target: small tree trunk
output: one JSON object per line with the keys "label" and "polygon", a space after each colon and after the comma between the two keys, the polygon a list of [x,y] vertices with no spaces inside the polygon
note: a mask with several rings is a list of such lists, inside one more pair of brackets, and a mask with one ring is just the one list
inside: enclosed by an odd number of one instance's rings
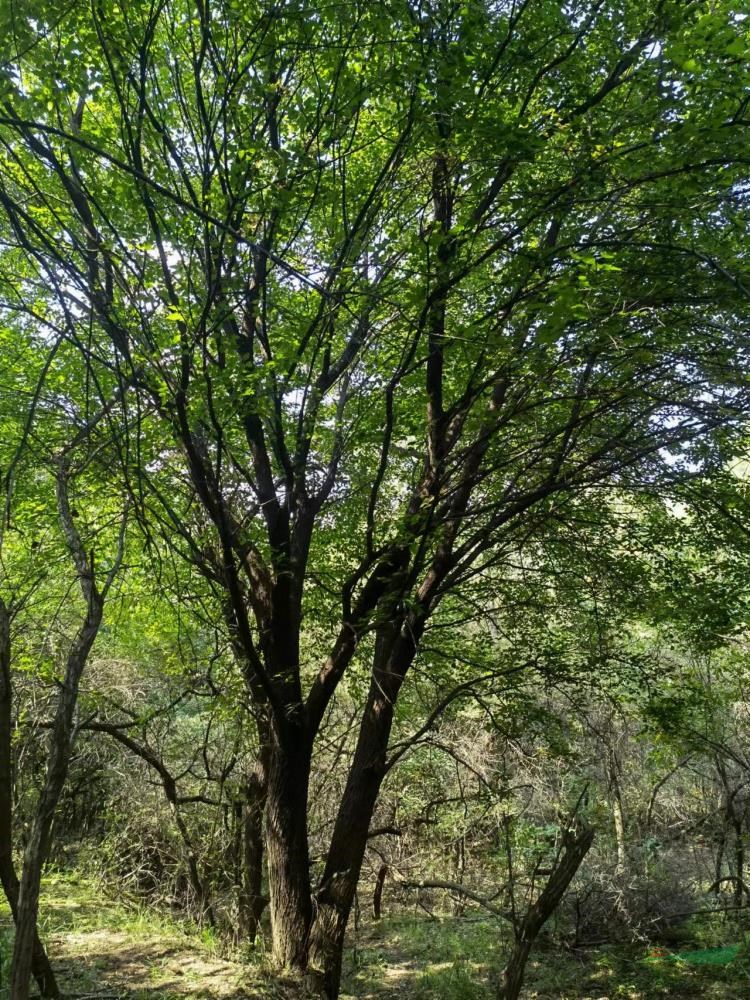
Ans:
{"label": "small tree trunk", "polygon": [[73,724],[80,680],[101,623],[106,592],[120,565],[123,552],[125,521],[123,520],[117,556],[101,593],[96,585],[93,560],[85,551],[69,506],[67,469],[61,464],[57,479],[57,499],[60,521],[66,543],[76,568],[81,591],[86,602],[86,615],[76,635],[67,657],[65,676],[61,684],[50,738],[47,771],[25,852],[19,891],[17,916],[10,985],[10,1000],[28,1000],[32,965],[34,960],[39,896],[42,868],[48,856],[54,815],[67,775],[74,731]]}
{"label": "small tree trunk", "polygon": [[[18,921],[18,907],[20,884],[13,861],[12,851],[13,781],[11,748],[12,726],[12,692],[10,670],[10,616],[7,608],[0,597],[0,882],[9,905],[14,922]],[[42,996],[46,998],[58,998],[60,994],[49,960],[39,935],[35,932],[32,943],[31,969]]]}
{"label": "small tree trunk", "polygon": [[584,826],[568,830],[564,833],[563,850],[555,862],[547,883],[536,901],[532,903],[515,931],[515,943],[509,959],[503,971],[497,1000],[517,1000],[523,985],[527,962],[531,949],[543,926],[559,905],[565,892],[590,848],[594,837],[594,830]]}
{"label": "small tree trunk", "polygon": [[718,841],[715,860],[714,873],[715,877],[712,887],[715,896],[719,896],[721,889],[723,870],[724,855],[726,846],[726,829],[722,828]]}
{"label": "small tree trunk", "polygon": [[618,789],[613,799],[612,803],[617,855],[617,873],[621,875],[625,874],[627,866],[627,852],[626,848],[624,816],[622,802]]}
{"label": "small tree trunk", "polygon": [[734,847],[736,879],[735,885],[734,900],[736,907],[742,907],[745,886],[744,879],[744,843],[741,819],[735,819],[734,828],[735,838]]}
{"label": "small tree trunk", "polygon": [[607,767],[610,790],[617,858],[616,870],[618,875],[624,875],[627,867],[627,853],[624,811],[620,780],[620,766],[613,746],[607,743]]}
{"label": "small tree trunk", "polygon": [[245,783],[241,817],[239,896],[239,927],[241,938],[254,944],[258,934],[261,916],[267,902],[262,893],[263,859],[263,821],[267,792],[267,783],[265,761],[261,758]]}
{"label": "small tree trunk", "polygon": [[174,819],[183,845],[188,872],[188,879],[194,897],[200,923],[204,919],[211,929],[216,927],[216,920],[211,900],[211,895],[207,879],[201,877],[197,857],[190,833],[180,811],[176,796],[176,789],[172,787],[171,798],[169,789],[167,794]]}
{"label": "small tree trunk", "polygon": [[[61,996],[50,961],[35,926],[32,944],[31,965],[31,971],[39,989],[41,996],[50,1000],[55,1000]],[[7,858],[3,857],[0,861],[0,879],[14,922],[18,922],[18,903],[20,884],[14,867],[7,864]]]}
{"label": "small tree trunk", "polygon": [[382,915],[382,895],[385,881],[388,871],[388,865],[382,864],[377,874],[373,898],[373,918],[378,921]]}
{"label": "small tree trunk", "polygon": [[[456,842],[454,846],[454,880],[459,885],[463,884],[466,866],[465,836],[463,834]],[[453,905],[453,912],[455,916],[460,917],[464,915],[465,911],[465,898],[459,894],[454,898]]]}
{"label": "small tree trunk", "polygon": [[11,1000],[27,1000],[29,993],[29,983],[33,962],[35,942],[38,938],[37,924],[38,906],[42,866],[44,862],[44,830],[42,824],[35,822],[25,853],[16,914],[16,928],[11,969],[10,990]]}
{"label": "small tree trunk", "polygon": [[50,754],[46,777],[29,838],[25,851],[20,885],[11,977],[11,1000],[27,1000],[29,993],[29,982],[37,936],[37,917],[42,868],[48,856],[53,817],[66,778],[71,750],[74,708],[77,701],[78,682],[101,621],[101,602],[89,607],[89,612],[69,655],[65,679],[61,690],[51,739]]}

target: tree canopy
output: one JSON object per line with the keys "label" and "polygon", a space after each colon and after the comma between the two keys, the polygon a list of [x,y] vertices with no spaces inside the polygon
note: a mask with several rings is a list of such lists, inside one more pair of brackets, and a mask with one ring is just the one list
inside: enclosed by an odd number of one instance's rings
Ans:
{"label": "tree canopy", "polygon": [[[743,448],[748,402],[747,130],[750,44],[744,16],[730,0],[628,0],[339,3],[131,0],[126,3],[14,4],[4,12],[0,61],[0,276],[5,524],[23,519],[24,490],[36,490],[30,464],[77,460],[95,492],[114,498],[95,514],[94,536],[129,506],[140,531],[143,560],[175,584],[186,606],[208,606],[244,675],[244,700],[257,721],[263,778],[274,959],[310,970],[327,996],[337,996],[343,937],[388,756],[394,712],[416,662],[434,678],[433,692],[411,729],[428,729],[457,692],[500,670],[494,657],[522,584],[520,567],[561,566],[589,530],[623,538],[638,506],[711,480]],[[307,793],[315,747],[343,683],[355,696],[358,734],[322,869],[310,876]],[[457,620],[467,627],[456,644],[439,636]],[[517,664],[550,665],[538,648]]]}

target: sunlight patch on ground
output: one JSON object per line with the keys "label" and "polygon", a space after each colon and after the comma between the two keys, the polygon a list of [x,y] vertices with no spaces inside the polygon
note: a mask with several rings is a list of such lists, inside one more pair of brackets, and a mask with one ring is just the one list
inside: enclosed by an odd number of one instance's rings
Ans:
{"label": "sunlight patch on ground", "polygon": [[188,949],[159,939],[133,941],[132,934],[102,930],[72,933],[53,940],[53,953],[59,955],[63,964],[73,969],[78,966],[78,973],[92,979],[98,974],[111,986],[133,992],[152,990],[201,997],[224,998],[250,994],[250,984],[246,983],[248,969],[235,963],[203,955],[192,947]]}

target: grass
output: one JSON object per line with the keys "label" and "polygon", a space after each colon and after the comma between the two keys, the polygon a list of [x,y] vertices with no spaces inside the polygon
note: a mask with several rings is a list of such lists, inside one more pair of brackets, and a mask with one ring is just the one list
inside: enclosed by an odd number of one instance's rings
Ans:
{"label": "grass", "polygon": [[359,939],[354,935],[344,966],[344,997],[384,996],[406,994],[414,998],[440,997],[450,1000],[470,1000],[486,996],[485,983],[489,969],[499,963],[502,945],[497,926],[483,921],[459,920],[450,917],[426,919],[402,916],[369,925]]}
{"label": "grass", "polygon": [[[532,954],[528,967],[524,1000],[743,1000],[750,995],[750,936],[735,924],[726,921],[722,928],[715,924],[685,928],[694,947],[676,952],[647,945],[618,945],[573,952],[542,941]],[[508,946],[507,933],[497,922],[458,920],[448,917],[433,919],[396,917],[368,926],[361,932],[346,960],[344,983],[346,999],[413,997],[417,1000],[488,1000],[495,996],[497,974]],[[727,944],[717,946],[722,931]]]}
{"label": "grass", "polygon": [[[77,873],[49,873],[44,882],[40,927],[65,993],[114,995],[122,1000],[241,1000],[248,998],[284,1000],[300,996],[299,985],[273,976],[259,953],[248,956],[225,948],[213,932],[107,895],[106,888]],[[542,941],[529,962],[524,1000],[742,1000],[750,994],[750,934],[736,922],[713,920],[687,925],[680,951],[646,945],[618,945],[571,953]],[[345,959],[342,1000],[490,1000],[495,994],[494,979],[509,945],[507,928],[495,921],[401,914],[367,925],[352,935]],[[8,909],[0,904],[0,1000],[7,998],[7,976],[12,938]]]}
{"label": "grass", "polygon": [[[63,990],[67,993],[111,993],[124,1000],[183,1000],[187,996],[202,1000],[237,1000],[248,997],[280,997],[286,995],[283,985],[277,986],[261,959],[250,963],[238,961],[239,956],[226,950],[215,933],[127,901],[109,898],[105,887],[79,874],[52,872],[44,878],[39,926]],[[0,907],[0,1000],[7,998],[7,970],[12,942],[10,915],[4,903]]]}

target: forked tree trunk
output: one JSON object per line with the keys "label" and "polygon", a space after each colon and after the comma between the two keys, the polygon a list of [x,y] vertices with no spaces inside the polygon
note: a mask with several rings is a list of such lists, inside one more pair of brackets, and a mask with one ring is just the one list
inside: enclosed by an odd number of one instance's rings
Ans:
{"label": "forked tree trunk", "polygon": [[545,923],[558,907],[566,890],[579,868],[590,848],[594,837],[594,829],[585,826],[565,831],[562,852],[556,861],[546,884],[536,901],[531,904],[515,931],[515,943],[509,959],[502,973],[497,1000],[517,1000],[523,985],[526,967],[531,949]]}
{"label": "forked tree trunk", "polygon": [[[11,748],[12,726],[12,692],[10,670],[10,616],[7,608],[0,597],[0,882],[9,905],[14,922],[18,921],[18,906],[20,886],[12,855],[13,782]],[[35,927],[31,948],[31,971],[44,998],[58,998],[60,993],[47,955]]]}

